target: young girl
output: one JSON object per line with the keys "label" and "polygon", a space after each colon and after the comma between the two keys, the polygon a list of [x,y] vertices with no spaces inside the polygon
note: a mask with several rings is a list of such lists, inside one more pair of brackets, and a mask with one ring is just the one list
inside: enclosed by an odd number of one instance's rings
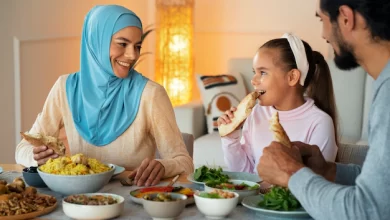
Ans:
{"label": "young girl", "polygon": [[[225,162],[231,171],[250,172],[256,172],[256,167],[262,154],[263,148],[269,145],[273,140],[273,134],[269,129],[269,122],[273,114],[278,110],[280,121],[291,141],[299,141],[319,146],[326,160],[334,162],[337,152],[337,123],[335,102],[332,81],[329,68],[323,56],[318,51],[312,51],[311,47],[306,42],[291,34],[285,34],[282,38],[270,40],[259,48],[253,59],[254,76],[251,82],[255,90],[260,93],[259,104],[254,107],[250,115],[244,123],[241,133],[241,125],[237,130],[222,138],[222,146]],[[230,123],[230,119],[234,117],[235,107],[218,118],[218,125]]]}

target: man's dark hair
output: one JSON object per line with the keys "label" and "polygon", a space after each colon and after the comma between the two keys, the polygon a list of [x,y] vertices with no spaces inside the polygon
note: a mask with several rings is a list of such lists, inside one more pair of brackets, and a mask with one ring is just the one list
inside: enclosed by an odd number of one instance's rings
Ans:
{"label": "man's dark hair", "polygon": [[354,11],[359,13],[363,16],[367,23],[369,29],[373,38],[378,38],[382,40],[390,40],[390,0],[320,0],[320,7],[323,12],[329,15],[331,22],[336,22],[339,14],[339,6],[345,5],[349,7]]}

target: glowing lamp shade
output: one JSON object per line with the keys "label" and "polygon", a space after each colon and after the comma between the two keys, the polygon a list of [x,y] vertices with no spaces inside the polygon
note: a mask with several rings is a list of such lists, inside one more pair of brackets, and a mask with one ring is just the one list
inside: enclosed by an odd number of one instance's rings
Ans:
{"label": "glowing lamp shade", "polygon": [[157,11],[156,18],[156,72],[156,81],[162,85],[166,89],[172,103],[175,106],[189,102],[191,98],[193,82],[193,20],[194,0],[156,0],[156,7]]}

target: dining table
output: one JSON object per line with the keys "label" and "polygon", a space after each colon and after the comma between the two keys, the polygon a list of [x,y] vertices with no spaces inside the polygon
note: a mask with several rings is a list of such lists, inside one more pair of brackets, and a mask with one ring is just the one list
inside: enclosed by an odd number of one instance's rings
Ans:
{"label": "dining table", "polygon": [[[125,200],[124,209],[123,213],[114,219],[123,219],[146,220],[152,219],[144,209],[142,205],[133,202],[130,198],[130,191],[140,188],[142,188],[137,186],[124,186],[118,181],[122,178],[125,178],[129,175],[130,171],[125,171],[111,179],[108,184],[103,187],[99,192],[115,194],[122,196]],[[37,219],[45,219],[49,220],[56,219],[66,220],[71,218],[67,217],[63,211],[62,206],[62,201],[64,197],[60,194],[52,191],[48,188],[37,188],[38,192],[56,197],[57,201],[57,208],[50,213],[36,218]],[[259,215],[257,212],[249,209],[240,204],[238,204],[231,214],[227,215],[225,219],[256,219],[275,220],[279,218]],[[23,168],[21,165],[13,164],[0,164],[3,170],[0,174],[0,179],[4,179],[10,181],[17,177],[22,177],[22,172]],[[198,220],[207,219],[197,208],[195,204],[188,204],[181,214],[175,219],[181,219]],[[192,188],[194,190],[203,190],[204,186],[200,184],[193,183],[187,180],[187,174],[181,174],[174,185],[175,186],[180,186]],[[168,178],[163,180],[157,185],[163,186],[170,182],[172,178]]]}

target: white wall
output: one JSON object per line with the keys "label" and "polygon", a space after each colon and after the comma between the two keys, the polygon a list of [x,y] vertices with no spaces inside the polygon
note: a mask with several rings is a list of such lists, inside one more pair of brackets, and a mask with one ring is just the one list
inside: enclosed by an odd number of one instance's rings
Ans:
{"label": "white wall", "polygon": [[[86,1],[70,0],[1,0],[0,5],[0,46],[1,50],[0,63],[1,84],[0,89],[1,104],[0,125],[0,136],[1,144],[0,163],[14,163],[14,150],[19,138],[18,132],[29,130],[41,109],[51,87],[59,75],[75,72],[79,69],[79,58],[80,38],[84,16],[95,4],[119,4],[130,8],[140,16],[145,25],[149,23],[147,18],[148,4],[152,1],[126,0],[90,0]],[[147,74],[147,64],[142,64],[139,69]]]}
{"label": "white wall", "polygon": [[[234,58],[247,58],[253,56],[257,48],[270,39],[279,37],[286,32],[294,32],[309,43],[314,49],[319,51],[326,56],[328,55],[328,46],[321,36],[321,25],[318,18],[315,17],[316,1],[310,0],[274,0],[270,1],[262,0],[215,0],[211,1],[207,0],[197,0],[195,8],[195,71],[199,73],[208,74],[216,74],[228,71],[228,60]],[[194,92],[194,99],[199,99],[199,93],[197,89]]]}
{"label": "white wall", "polygon": [[[29,129],[41,109],[48,92],[55,80],[59,75],[73,72],[78,70],[79,62],[79,40],[84,16],[91,7],[96,4],[121,4],[135,11],[141,18],[145,26],[154,23],[155,13],[154,0],[90,0],[86,1],[70,0],[2,0],[0,4],[0,46],[1,50],[0,63],[0,72],[2,77],[0,91],[1,102],[0,127],[0,138],[2,146],[0,157],[0,163],[14,163],[14,150],[17,140],[16,132]],[[251,58],[258,47],[271,38],[280,37],[284,32],[293,31],[311,44],[313,48],[327,55],[328,47],[321,37],[321,25],[315,16],[316,1],[310,0],[195,0],[195,43],[194,47],[195,57],[195,72],[206,74],[216,74],[226,72],[228,67],[228,60],[234,58]],[[137,68],[149,78],[154,79],[154,56],[152,55]],[[148,36],[144,50],[149,51],[154,51],[155,35]],[[15,88],[18,88],[19,83],[15,86],[15,73],[20,67],[20,90],[16,89],[16,94],[20,93],[20,100],[15,98]],[[14,52],[14,38],[19,39],[19,53]],[[20,118],[16,117],[17,103],[21,104]],[[199,92],[194,85],[194,99],[199,99]],[[14,65],[19,61],[20,65]]]}

